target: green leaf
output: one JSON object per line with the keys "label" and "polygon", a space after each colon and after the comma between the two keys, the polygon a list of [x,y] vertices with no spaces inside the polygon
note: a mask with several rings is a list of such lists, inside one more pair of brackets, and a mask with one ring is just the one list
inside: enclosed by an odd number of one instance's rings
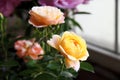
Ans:
{"label": "green leaf", "polygon": [[92,65],[90,63],[86,62],[81,62],[80,66],[81,64],[80,68],[84,70],[89,71],[94,73],[94,69]]}
{"label": "green leaf", "polygon": [[76,12],[73,14],[90,14],[92,13],[86,12]]}
{"label": "green leaf", "polygon": [[83,28],[81,26],[75,19],[68,17],[69,21],[70,19],[72,23],[76,26],[78,26],[83,32]]}
{"label": "green leaf", "polygon": [[7,68],[17,66],[20,64],[16,61],[14,60],[7,60],[9,61],[1,62],[0,61],[0,66],[9,67]]}
{"label": "green leaf", "polygon": [[69,68],[68,70],[67,68],[67,72],[69,72],[73,75],[74,79],[78,74],[78,72],[76,72],[73,68]]}
{"label": "green leaf", "polygon": [[54,61],[50,61],[48,65],[47,64],[47,68],[54,70],[59,70],[61,66],[62,65],[58,62]]}
{"label": "green leaf", "polygon": [[49,61],[54,59],[55,58],[49,55],[44,55],[43,61],[44,60],[45,61]]}
{"label": "green leaf", "polygon": [[55,80],[57,79],[54,79],[58,77],[54,74],[49,72],[45,73],[42,73],[37,76],[34,80]]}
{"label": "green leaf", "polygon": [[36,69],[27,69],[25,70],[20,72],[19,75],[22,76],[29,76],[34,73],[36,73],[40,70]]}
{"label": "green leaf", "polygon": [[59,76],[60,77],[56,80],[74,80],[74,79],[69,77]]}
{"label": "green leaf", "polygon": [[31,60],[29,61],[25,64],[29,67],[35,67],[37,61],[35,60]]}
{"label": "green leaf", "polygon": [[61,74],[61,76],[68,77],[73,77],[73,74],[69,73],[71,72],[66,71],[62,71]]}

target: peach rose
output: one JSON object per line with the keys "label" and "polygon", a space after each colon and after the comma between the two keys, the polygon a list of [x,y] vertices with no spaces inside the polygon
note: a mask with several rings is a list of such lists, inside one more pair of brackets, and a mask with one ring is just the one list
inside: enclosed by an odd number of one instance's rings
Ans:
{"label": "peach rose", "polygon": [[32,8],[29,12],[30,16],[29,23],[36,27],[44,27],[50,25],[54,25],[62,23],[64,23],[64,15],[63,17],[64,14],[60,11],[61,10],[55,7],[49,6],[42,6],[38,7],[40,6],[36,6]]}
{"label": "peach rose", "polygon": [[77,71],[78,71],[80,67],[80,63],[79,60],[82,61],[86,60],[87,59],[89,55],[88,53],[86,44],[85,40],[81,38],[82,37],[76,35],[75,33],[66,31],[62,36],[61,38],[59,35],[53,35],[52,39],[48,40],[47,43],[51,46],[55,48],[60,51],[63,56],[65,57],[65,63],[67,68],[72,68]]}
{"label": "peach rose", "polygon": [[25,59],[25,57],[29,56],[30,58],[34,60],[41,59],[43,54],[44,54],[44,52],[40,45],[36,42],[35,42],[28,40],[19,40],[17,41],[16,41],[14,46],[17,51],[16,53],[18,57]]}

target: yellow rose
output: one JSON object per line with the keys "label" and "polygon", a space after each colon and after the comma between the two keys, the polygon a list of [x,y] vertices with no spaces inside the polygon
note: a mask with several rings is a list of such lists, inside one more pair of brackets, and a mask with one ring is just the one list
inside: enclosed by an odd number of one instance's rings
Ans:
{"label": "yellow rose", "polygon": [[66,32],[63,33],[62,37],[61,37],[58,35],[53,35],[53,37],[49,40],[47,42],[49,45],[55,48],[61,52],[61,53],[65,58],[65,63],[67,68],[72,68],[77,71],[79,70],[80,64],[79,60],[82,61],[86,60],[87,59],[89,55],[87,49],[86,43],[84,39],[80,38],[82,37],[76,35],[75,33],[66,31]]}
{"label": "yellow rose", "polygon": [[56,25],[57,24],[64,23],[64,15],[63,17],[64,14],[60,11],[61,10],[55,7],[49,6],[42,6],[38,7],[40,6],[36,6],[32,8],[29,12],[30,16],[29,23],[36,27],[45,27],[49,25]]}

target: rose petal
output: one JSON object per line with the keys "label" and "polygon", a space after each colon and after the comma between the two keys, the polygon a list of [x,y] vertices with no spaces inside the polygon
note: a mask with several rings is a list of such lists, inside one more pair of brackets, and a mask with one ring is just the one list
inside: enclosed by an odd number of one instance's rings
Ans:
{"label": "rose petal", "polygon": [[60,51],[62,54],[63,55],[71,60],[78,60],[74,57],[67,54],[69,53],[66,53],[64,49],[63,50],[62,46],[59,46]]}
{"label": "rose petal", "polygon": [[58,49],[59,42],[61,38],[59,35],[53,35],[51,39],[47,41],[48,44],[54,48]]}
{"label": "rose petal", "polygon": [[65,60],[65,64],[67,68],[72,68],[76,71],[78,71],[80,67],[80,63],[79,60],[76,60],[74,61],[67,58]]}
{"label": "rose petal", "polygon": [[81,61],[85,61],[89,56],[89,54],[87,50],[86,56],[85,54],[82,58],[80,58]]}

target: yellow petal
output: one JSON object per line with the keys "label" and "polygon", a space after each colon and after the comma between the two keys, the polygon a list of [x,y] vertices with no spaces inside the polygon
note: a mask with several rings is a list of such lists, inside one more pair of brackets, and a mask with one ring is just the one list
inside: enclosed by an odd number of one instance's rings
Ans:
{"label": "yellow petal", "polygon": [[78,60],[85,61],[89,56],[88,50],[85,55]]}
{"label": "yellow petal", "polygon": [[71,60],[78,60],[74,57],[67,54],[69,53],[66,53],[64,49],[63,50],[62,46],[59,46],[59,49],[62,54],[63,55]]}

